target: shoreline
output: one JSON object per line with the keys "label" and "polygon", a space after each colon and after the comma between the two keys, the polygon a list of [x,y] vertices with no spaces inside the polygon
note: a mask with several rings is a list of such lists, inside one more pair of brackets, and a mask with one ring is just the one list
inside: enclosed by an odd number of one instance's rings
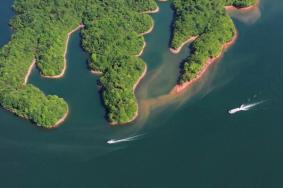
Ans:
{"label": "shoreline", "polygon": [[60,119],[53,125],[49,127],[46,127],[38,125],[38,126],[43,127],[49,129],[54,129],[60,127],[60,125],[62,125],[68,117],[69,113],[69,107],[67,107],[67,110],[63,117]]}
{"label": "shoreline", "polygon": [[33,59],[32,63],[29,68],[27,73],[24,79],[24,85],[27,85],[28,81],[33,69],[34,68],[36,63],[36,59]]}
{"label": "shoreline", "polygon": [[140,52],[138,52],[140,53],[134,56],[139,57],[143,54],[143,53],[146,46],[146,43],[145,40],[142,48]]}
{"label": "shoreline", "polygon": [[[139,103],[137,106],[137,110],[134,116],[128,121],[124,123],[113,122],[109,123],[113,126],[120,125],[125,125],[130,123],[134,121],[138,118],[139,114]],[[144,70],[142,74],[137,81],[133,87],[133,93],[135,96],[135,92],[137,88],[140,83],[145,77],[148,69],[147,64],[145,64],[145,66]]]}
{"label": "shoreline", "polygon": [[95,75],[100,76],[104,73],[103,72],[94,70],[91,70],[90,72]]}
{"label": "shoreline", "polygon": [[[68,50],[68,46],[71,35],[78,30],[84,27],[83,23],[82,25],[81,23],[80,25],[68,33],[67,39],[65,44],[64,61],[64,67],[62,71],[59,75],[51,76],[45,76],[41,74],[42,77],[45,78],[51,78],[55,79],[62,78],[65,74],[67,67],[67,61],[66,57]],[[32,63],[29,68],[24,80],[24,85],[26,85],[27,84],[31,73],[33,69],[36,65],[36,60],[35,58],[32,62]]]}
{"label": "shoreline", "polygon": [[[228,42],[223,45],[222,49],[220,54],[215,57],[211,58],[208,59],[201,71],[197,74],[195,78],[182,84],[176,84],[170,92],[170,94],[179,94],[183,92],[191,86],[196,82],[204,75],[211,65],[219,61],[220,59],[228,48],[230,48],[237,40],[239,36],[237,29],[236,32],[232,39]],[[225,6],[225,9],[228,11],[238,10],[243,11],[248,11],[258,7],[260,2],[260,0],[256,0],[256,4],[246,7],[240,8],[238,8],[234,6]],[[193,37],[190,38],[190,39],[183,43],[182,44],[181,48],[175,49],[170,48],[170,51],[173,53],[178,53],[186,43],[188,43]]]}
{"label": "shoreline", "polygon": [[[81,23],[80,25],[68,33],[67,39],[65,44],[64,61],[64,68],[61,73],[61,74],[53,76],[45,76],[41,75],[42,77],[47,78],[62,78],[65,74],[67,67],[67,61],[66,57],[68,50],[68,46],[71,35],[78,30],[84,27],[83,23],[82,25]],[[51,129],[59,127],[67,118],[69,114],[69,107],[67,107],[67,111],[62,118],[58,120],[55,124],[49,127],[42,126],[38,124],[36,125],[42,127],[49,129]],[[36,59],[33,59],[32,63],[29,68],[27,73],[24,79],[24,85],[27,85],[28,81],[33,69],[36,65]],[[24,117],[23,117],[21,118],[28,119]],[[12,110],[11,111],[14,113]]]}
{"label": "shoreline", "polygon": [[68,46],[71,35],[75,32],[85,27],[83,26],[85,25],[81,24],[74,29],[70,31],[67,35],[67,39],[65,43],[64,61],[64,65],[63,69],[59,75],[50,76],[46,76],[41,74],[41,76],[45,78],[56,79],[62,78],[65,74],[67,67],[67,61],[66,56],[68,52]]}
{"label": "shoreline", "polygon": [[196,76],[195,78],[182,84],[178,84],[171,90],[170,94],[179,94],[183,92],[191,86],[201,78],[208,70],[211,65],[219,61],[227,49],[231,47],[237,40],[239,36],[238,32],[236,30],[236,32],[232,39],[228,42],[223,45],[222,49],[220,54],[212,58],[209,58],[202,69],[201,70]]}
{"label": "shoreline", "polygon": [[150,29],[144,32],[139,34],[139,36],[143,36],[148,34],[152,32],[154,28],[155,24],[153,20],[152,22],[152,26],[149,28]]}
{"label": "shoreline", "polygon": [[[142,80],[143,80],[146,75],[148,68],[147,64],[145,63],[144,62],[145,66],[144,70],[142,74],[136,82],[133,87],[133,95],[135,95],[135,91],[138,86]],[[138,118],[139,114],[139,103],[137,106],[137,110],[134,116],[128,121],[124,123],[113,122],[109,123],[114,126],[119,125],[125,125],[130,123],[134,121]],[[140,36],[143,36],[148,34],[152,32],[154,28],[155,24],[153,20],[152,23],[152,25],[150,29],[149,30],[145,32],[140,34]],[[143,53],[146,46],[146,42],[144,39],[144,44],[139,54],[135,55],[136,57],[140,57]],[[149,12],[152,13],[156,13],[160,11],[160,10],[159,6],[155,11],[156,12]]]}
{"label": "shoreline", "polygon": [[225,6],[225,9],[228,11],[237,11],[235,10],[242,11],[249,11],[254,9],[258,7],[260,3],[260,0],[256,0],[256,3],[253,5],[245,7],[236,7],[232,5],[228,6]]}
{"label": "shoreline", "polygon": [[[128,121],[124,123],[112,122],[109,124],[113,126],[122,125],[126,125],[134,121],[138,118],[139,114],[139,103],[137,106],[137,111],[136,111],[134,116]],[[144,70],[142,74],[136,82],[133,87],[133,95],[135,95],[136,88],[137,88],[140,83],[144,78],[146,75],[148,68],[147,64],[145,63],[144,62],[145,66]],[[152,25],[149,30],[145,32],[140,34],[140,36],[143,36],[148,34],[152,32],[155,26],[155,24],[153,20],[152,21]],[[146,42],[144,38],[144,44],[139,54],[135,55],[136,57],[140,57],[143,53],[146,46]],[[160,11],[160,10],[159,6],[157,9],[153,11],[148,11],[142,13],[156,13]],[[92,71],[92,73],[101,73],[97,71],[96,71]]]}
{"label": "shoreline", "polygon": [[159,12],[160,10],[159,6],[157,6],[157,8],[153,10],[150,10],[142,12],[142,14],[153,14]]}
{"label": "shoreline", "polygon": [[180,45],[177,49],[173,48],[170,48],[171,53],[176,54],[178,54],[186,44],[190,43],[194,41],[199,37],[197,36],[193,36],[191,37]]}
{"label": "shoreline", "polygon": [[16,114],[16,111],[12,109],[6,108],[2,108],[5,110],[9,112],[10,112],[16,116],[29,121],[33,124],[34,124],[39,127],[41,127],[47,129],[53,129],[58,128],[61,124],[65,123],[64,122],[67,118],[69,114],[69,107],[67,107],[67,110],[63,117],[58,120],[55,124],[49,127],[40,125],[41,124],[38,124],[30,119],[22,115],[20,115]]}

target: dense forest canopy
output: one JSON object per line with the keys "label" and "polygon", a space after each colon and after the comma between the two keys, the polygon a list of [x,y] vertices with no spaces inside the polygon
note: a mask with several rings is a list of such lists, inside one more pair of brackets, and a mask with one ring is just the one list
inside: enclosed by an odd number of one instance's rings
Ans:
{"label": "dense forest canopy", "polygon": [[194,79],[209,59],[218,56],[221,52],[224,44],[232,40],[236,33],[236,29],[232,20],[227,13],[224,6],[234,6],[238,8],[242,8],[256,4],[256,0],[172,0],[175,11],[175,20],[173,26],[173,38],[171,44],[172,48],[176,49],[181,46],[183,42],[192,37],[198,36],[196,41],[192,45],[192,54],[186,61],[182,69],[179,81],[180,84]]}
{"label": "dense forest canopy", "polygon": [[[147,13],[156,10],[158,6],[155,0],[15,0],[13,7],[17,15],[10,22],[14,32],[11,41],[0,50],[0,102],[2,106],[20,116],[31,120],[37,124],[46,127],[53,127],[68,111],[68,105],[63,99],[56,96],[46,96],[42,91],[31,84],[25,84],[26,77],[34,60],[42,76],[53,77],[62,74],[65,66],[65,52],[68,33],[83,23],[82,36],[82,46],[90,55],[89,66],[91,70],[102,73],[100,80],[104,102],[110,123],[125,123],[130,121],[135,117],[138,110],[137,101],[134,92],[134,88],[137,82],[143,74],[146,68],[144,61],[138,55],[144,46],[143,34],[153,27],[153,20]],[[193,52],[185,64],[180,77],[180,83],[188,81],[194,77],[208,59],[218,54],[225,43],[232,39],[236,32],[233,22],[224,9],[225,5],[232,5],[238,7],[244,7],[254,4],[256,0],[171,0],[173,6],[176,10],[172,43],[172,48],[178,48],[184,41],[193,36],[199,36],[193,44]]]}
{"label": "dense forest canopy", "polygon": [[11,25],[15,32],[12,37],[11,41],[0,50],[0,102],[3,107],[25,118],[29,119],[42,126],[51,127],[63,117],[68,111],[68,105],[63,99],[56,96],[47,96],[37,88],[30,84],[25,84],[25,78],[34,58],[38,68],[43,76],[55,76],[61,74],[64,68],[64,54],[66,47],[67,34],[79,25],[84,23],[85,27],[82,33],[83,37],[83,48],[91,54],[90,66],[93,70],[97,70],[104,73],[101,79],[103,90],[104,101],[108,111],[109,121],[117,123],[123,123],[132,119],[137,110],[137,102],[133,90],[134,85],[142,74],[145,68],[145,64],[141,59],[135,56],[142,50],[144,39],[140,34],[148,30],[153,24],[151,17],[142,12],[157,9],[157,3],[153,0],[75,0],[15,0],[13,7],[17,15],[11,20]]}

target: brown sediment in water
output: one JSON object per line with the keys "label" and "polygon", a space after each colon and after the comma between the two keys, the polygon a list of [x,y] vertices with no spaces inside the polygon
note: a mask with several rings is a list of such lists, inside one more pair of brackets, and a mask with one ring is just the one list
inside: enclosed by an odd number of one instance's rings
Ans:
{"label": "brown sediment in water", "polygon": [[[210,66],[219,60],[225,51],[227,49],[233,45],[236,41],[238,37],[238,33],[236,33],[231,41],[226,43],[227,44],[223,45],[223,48],[221,52],[218,56],[208,59],[208,60],[202,70],[197,74],[196,78],[192,79],[192,80],[187,82],[183,84],[179,84],[174,87],[171,91],[170,93],[174,94],[178,94],[184,91],[203,76]],[[256,4],[248,7],[242,8],[237,8],[233,6],[226,6],[225,9],[229,11],[232,10],[236,10],[234,9],[240,10],[247,11],[258,7],[260,1],[258,0]]]}
{"label": "brown sediment in water", "polygon": [[223,49],[221,52],[217,57],[211,58],[208,60],[205,66],[195,79],[191,80],[191,81],[186,83],[180,87],[180,85],[176,85],[168,94],[162,95],[154,98],[142,100],[140,103],[140,112],[142,112],[141,121],[146,121],[146,120],[150,114],[150,111],[157,108],[168,105],[175,104],[175,103],[179,105],[176,106],[180,106],[185,101],[186,101],[197,93],[201,87],[201,86],[197,85],[199,86],[194,90],[189,90],[190,87],[194,85],[194,83],[201,80],[201,79],[205,74],[213,63],[218,62],[223,55],[225,51],[235,43],[238,37],[238,33],[236,33],[232,40],[223,45]]}
{"label": "brown sediment in water", "polygon": [[[134,116],[128,121],[124,123],[112,122],[109,124],[114,125],[126,125],[136,120],[139,115],[139,106],[138,104],[137,110]],[[146,75],[147,71],[147,64],[145,64],[145,66],[144,70],[142,74],[136,82],[133,87],[133,93],[135,96],[135,91],[140,82],[141,82]],[[149,30],[145,32],[140,34],[142,36],[146,35],[152,32],[154,28],[154,22],[153,20],[152,25]],[[146,43],[145,40],[142,48],[139,54],[135,55],[136,57],[140,57],[143,53],[146,46]],[[157,9],[153,11],[145,12],[143,13],[155,13],[160,11],[159,6]],[[101,72],[97,71],[93,71],[94,75],[96,73],[101,74]]]}
{"label": "brown sediment in water", "polygon": [[[176,91],[178,86],[179,85],[176,86],[167,94],[152,98],[148,99],[141,100],[140,103],[140,113],[139,111],[140,118],[139,118],[141,122],[145,122],[148,117],[150,114],[152,109],[161,107],[167,105],[176,104],[174,103],[179,104],[175,107],[177,107],[181,105],[190,98],[196,94],[203,85],[204,83],[200,82],[199,84],[195,85],[194,84],[195,82],[200,81],[200,79],[204,76],[206,72],[213,63],[218,62],[223,55],[225,51],[235,43],[238,37],[238,32],[236,32],[232,40],[223,45],[223,48],[220,54],[216,57],[208,59],[208,60],[205,66],[195,79],[191,81],[186,83],[181,89],[180,87],[178,92]],[[259,8],[255,6],[253,6],[248,8],[239,10],[251,10],[254,8]],[[192,86],[198,86],[193,90],[187,89],[191,87]],[[178,53],[179,52],[173,51],[174,54],[174,52]],[[162,1],[167,1],[165,0],[159,0]],[[146,91],[144,94],[146,95]]]}
{"label": "brown sediment in water", "polygon": [[231,41],[230,41],[223,45],[223,47],[220,54],[215,57],[211,58],[209,58],[200,72],[199,72],[195,78],[183,84],[179,84],[174,87],[171,91],[170,94],[177,94],[181,93],[188,88],[202,77],[206,72],[211,65],[219,61],[222,56],[227,49],[233,45],[236,41],[238,37],[238,33],[236,33]]}
{"label": "brown sediment in water", "polygon": [[[135,96],[135,91],[140,82],[141,82],[146,75],[147,71],[147,68],[148,70],[146,63],[145,66],[144,70],[142,74],[136,82],[134,86],[133,87],[133,93]],[[139,114],[139,106],[138,104],[138,108],[135,114],[132,119],[131,119],[127,122],[123,123],[113,122],[111,122],[111,125],[125,125],[136,120]],[[144,35],[148,34],[152,32],[154,28],[154,21],[150,29],[146,32],[139,34],[143,36]],[[138,57],[140,57],[143,53],[146,46],[146,42],[144,40],[144,44],[139,54],[135,55]],[[158,11],[155,11],[158,12],[159,11],[159,7],[158,6]],[[150,12],[153,13],[154,13],[154,12]]]}

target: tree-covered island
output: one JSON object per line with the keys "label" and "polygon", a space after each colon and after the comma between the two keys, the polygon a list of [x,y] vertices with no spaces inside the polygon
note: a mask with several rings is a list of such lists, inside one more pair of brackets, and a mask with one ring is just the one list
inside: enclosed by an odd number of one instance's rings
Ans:
{"label": "tree-covered island", "polygon": [[[47,96],[39,88],[27,83],[29,75],[35,64],[43,77],[58,78],[64,75],[66,67],[66,50],[69,36],[74,30],[81,29],[82,39],[82,46],[90,55],[89,66],[92,72],[101,74],[100,80],[101,90],[109,121],[113,124],[122,124],[132,121],[138,114],[138,104],[134,92],[136,86],[146,71],[146,63],[139,57],[145,45],[143,35],[151,31],[153,27],[153,19],[147,14],[158,11],[156,0],[15,0],[13,7],[17,15],[10,22],[14,32],[9,43],[0,49],[0,103],[6,109],[43,127],[52,128],[63,122],[68,113],[68,105],[65,100],[57,96]],[[256,0],[170,0],[175,10],[175,21],[173,25],[172,49],[176,50],[186,41],[192,37],[196,38],[192,46],[192,54],[185,63],[179,80],[180,85],[195,78],[209,59],[217,56],[221,51],[224,45],[232,39],[237,32],[231,19],[227,14],[224,7],[230,5],[240,8],[253,5]]]}

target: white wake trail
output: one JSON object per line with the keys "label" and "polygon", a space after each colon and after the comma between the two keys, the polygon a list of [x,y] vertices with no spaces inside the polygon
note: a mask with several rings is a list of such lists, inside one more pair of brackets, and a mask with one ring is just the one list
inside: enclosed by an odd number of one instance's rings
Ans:
{"label": "white wake trail", "polygon": [[142,135],[138,135],[126,138],[120,139],[111,139],[106,142],[109,144],[115,144],[119,143],[126,142],[134,141],[140,139],[140,137],[141,137],[145,134],[140,134]]}
{"label": "white wake trail", "polygon": [[250,110],[255,107],[264,102],[266,101],[262,101],[258,102],[249,104],[243,104],[239,107],[232,109],[228,111],[230,113],[228,114],[233,114],[237,113],[241,111],[246,111]]}

